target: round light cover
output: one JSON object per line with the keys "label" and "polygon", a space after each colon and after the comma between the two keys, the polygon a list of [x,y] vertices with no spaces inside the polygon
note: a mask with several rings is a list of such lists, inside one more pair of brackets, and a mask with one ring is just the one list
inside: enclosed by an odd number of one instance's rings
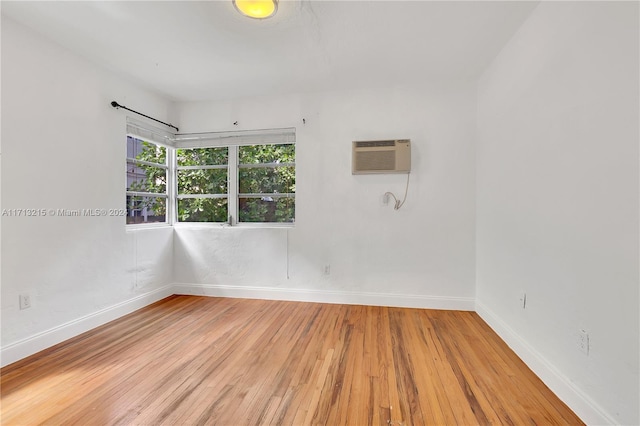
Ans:
{"label": "round light cover", "polygon": [[236,9],[245,16],[256,19],[264,19],[273,16],[277,10],[277,0],[233,0],[233,3]]}

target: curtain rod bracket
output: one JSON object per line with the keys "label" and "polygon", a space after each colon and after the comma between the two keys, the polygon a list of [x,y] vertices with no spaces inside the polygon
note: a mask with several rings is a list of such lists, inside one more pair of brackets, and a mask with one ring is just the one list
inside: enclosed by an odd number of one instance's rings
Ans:
{"label": "curtain rod bracket", "polygon": [[126,107],[117,103],[116,101],[111,101],[110,105],[115,108],[121,108],[134,113],[142,116],[157,122],[169,127],[174,128],[178,133],[179,129],[179,128],[169,123],[164,122],[144,114]]}

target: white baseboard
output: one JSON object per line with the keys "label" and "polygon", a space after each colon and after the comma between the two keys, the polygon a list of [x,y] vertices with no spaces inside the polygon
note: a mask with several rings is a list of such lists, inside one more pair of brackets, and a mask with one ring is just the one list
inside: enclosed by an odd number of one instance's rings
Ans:
{"label": "white baseboard", "polygon": [[350,292],[323,290],[293,289],[266,287],[233,286],[227,285],[190,284],[174,284],[174,294],[238,298],[294,301],[342,304],[399,307],[414,308],[471,311],[475,309],[475,298],[406,295],[379,293]]}
{"label": "white baseboard", "polygon": [[66,323],[21,340],[2,348],[0,352],[0,365],[3,367],[45,349],[130,313],[169,296],[173,294],[173,285],[168,285],[159,289],[149,292]]}
{"label": "white baseboard", "polygon": [[588,425],[614,425],[618,423],[596,403],[578,388],[553,365],[523,339],[507,324],[485,305],[476,300],[476,312],[525,363],[546,385]]}

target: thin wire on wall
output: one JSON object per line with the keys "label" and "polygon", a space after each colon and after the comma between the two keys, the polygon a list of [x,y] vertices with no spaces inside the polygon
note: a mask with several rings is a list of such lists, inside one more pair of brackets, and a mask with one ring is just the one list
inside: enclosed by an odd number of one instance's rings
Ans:
{"label": "thin wire on wall", "polygon": [[394,210],[399,210],[404,204],[406,200],[408,192],[409,184],[410,173],[407,173],[407,179],[404,197],[403,197],[402,201],[398,200],[395,195],[391,192],[387,192],[383,195],[386,197],[391,196],[389,197],[393,197],[394,201]]}

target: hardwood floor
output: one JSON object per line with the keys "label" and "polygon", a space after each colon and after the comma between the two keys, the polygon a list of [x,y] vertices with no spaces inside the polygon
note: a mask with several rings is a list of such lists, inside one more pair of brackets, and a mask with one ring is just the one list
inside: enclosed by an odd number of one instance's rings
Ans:
{"label": "hardwood floor", "polygon": [[200,425],[248,425],[271,424],[369,425],[582,424],[581,420],[546,387],[474,312],[465,312],[182,296],[173,296],[0,370],[2,425],[50,424],[55,425]]}

